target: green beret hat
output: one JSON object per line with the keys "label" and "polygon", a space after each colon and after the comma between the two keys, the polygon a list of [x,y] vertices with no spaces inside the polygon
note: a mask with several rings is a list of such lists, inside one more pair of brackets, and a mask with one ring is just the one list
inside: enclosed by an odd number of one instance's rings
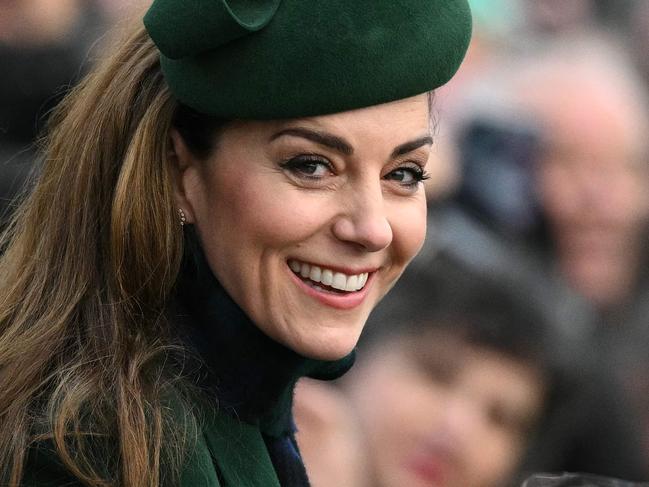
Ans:
{"label": "green beret hat", "polygon": [[471,34],[471,15],[467,0],[155,0],[144,18],[145,27],[161,53],[161,65],[169,87],[178,100],[200,112],[223,118],[258,119],[293,118],[339,112],[401,99],[429,91],[446,83],[457,70],[466,52]]}

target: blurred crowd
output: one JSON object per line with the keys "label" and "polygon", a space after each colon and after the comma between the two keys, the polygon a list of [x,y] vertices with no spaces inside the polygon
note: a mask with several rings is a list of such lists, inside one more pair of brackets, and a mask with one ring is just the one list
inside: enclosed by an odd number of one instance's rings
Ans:
{"label": "blurred crowd", "polygon": [[38,140],[44,129],[48,115],[69,89],[79,81],[101,52],[102,41],[112,25],[129,16],[145,2],[141,0],[0,0],[0,98],[0,223],[6,220],[8,214],[15,205],[14,200],[23,190],[31,173],[38,169],[36,164]]}
{"label": "blurred crowd", "polygon": [[[649,480],[649,246],[647,230],[649,219],[649,6],[646,0],[474,0],[475,32],[468,58],[456,79],[436,94],[437,130],[428,191],[430,217],[427,243],[395,288],[374,313],[358,347],[357,364],[333,391],[321,384],[306,383],[298,393],[298,429],[315,487],[334,485],[377,487],[493,487],[517,485],[531,472],[586,472],[638,481]],[[361,468],[341,467],[334,453],[351,450],[358,454],[345,456]]]}
{"label": "blurred crowd", "polygon": [[[428,184],[429,226],[427,242],[400,282],[371,317],[357,350],[357,364],[337,385],[305,382],[297,390],[296,416],[300,446],[315,487],[502,487],[519,484],[531,472],[581,471],[638,481],[649,480],[649,119],[649,3],[645,0],[471,0],[475,18],[474,36],[467,60],[455,80],[435,94],[435,145]],[[0,199],[0,219],[5,219],[38,167],[37,142],[52,107],[79,81],[101,51],[108,27],[140,12],[145,0],[0,0]]]}

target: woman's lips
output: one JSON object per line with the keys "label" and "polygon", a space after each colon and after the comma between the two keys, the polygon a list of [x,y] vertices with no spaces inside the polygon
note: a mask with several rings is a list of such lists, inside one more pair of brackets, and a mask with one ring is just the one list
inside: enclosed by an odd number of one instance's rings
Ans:
{"label": "woman's lips", "polygon": [[[349,275],[313,265],[304,264],[292,259],[289,263],[291,277],[306,294],[328,306],[339,309],[352,309],[360,305],[367,295],[373,279],[374,272],[361,273]],[[312,275],[316,279],[311,279]]]}
{"label": "woman's lips", "polygon": [[311,281],[316,284],[320,283],[326,286],[340,291],[351,292],[358,291],[363,288],[367,281],[369,273],[368,271],[350,272],[345,272],[332,268],[303,262],[293,259],[289,259],[288,264],[292,271],[306,280]]}

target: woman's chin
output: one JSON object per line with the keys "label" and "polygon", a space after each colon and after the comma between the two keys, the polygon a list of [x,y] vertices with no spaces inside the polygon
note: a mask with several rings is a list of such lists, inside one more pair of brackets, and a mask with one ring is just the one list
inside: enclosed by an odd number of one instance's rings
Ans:
{"label": "woman's chin", "polygon": [[314,353],[307,356],[308,358],[325,361],[335,361],[343,358],[351,353],[355,346],[352,346],[347,348],[335,350],[327,350],[320,353]]}
{"label": "woman's chin", "polygon": [[351,353],[355,347],[358,341],[359,335],[350,333],[345,336],[329,337],[320,341],[316,341],[312,340],[290,346],[294,351],[307,358],[326,361],[333,361],[341,359]]}

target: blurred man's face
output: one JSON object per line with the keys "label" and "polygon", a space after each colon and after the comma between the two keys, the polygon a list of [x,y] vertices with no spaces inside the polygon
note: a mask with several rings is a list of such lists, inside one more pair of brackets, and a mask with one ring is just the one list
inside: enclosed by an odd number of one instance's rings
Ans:
{"label": "blurred man's face", "polygon": [[416,338],[396,339],[378,347],[361,361],[351,377],[351,395],[368,438],[368,449],[375,474],[375,485],[382,487],[496,487],[504,484],[517,466],[526,445],[530,429],[539,415],[543,404],[543,381],[538,371],[525,363],[488,349],[469,346],[448,336],[433,332]]}
{"label": "blurred man's face", "polygon": [[631,140],[626,129],[628,122],[618,108],[585,97],[552,114],[545,153],[539,166],[539,193],[550,224],[561,270],[577,290],[601,308],[621,302],[632,289],[643,244],[643,232],[648,213],[648,176],[645,166],[647,161],[635,142]]}

